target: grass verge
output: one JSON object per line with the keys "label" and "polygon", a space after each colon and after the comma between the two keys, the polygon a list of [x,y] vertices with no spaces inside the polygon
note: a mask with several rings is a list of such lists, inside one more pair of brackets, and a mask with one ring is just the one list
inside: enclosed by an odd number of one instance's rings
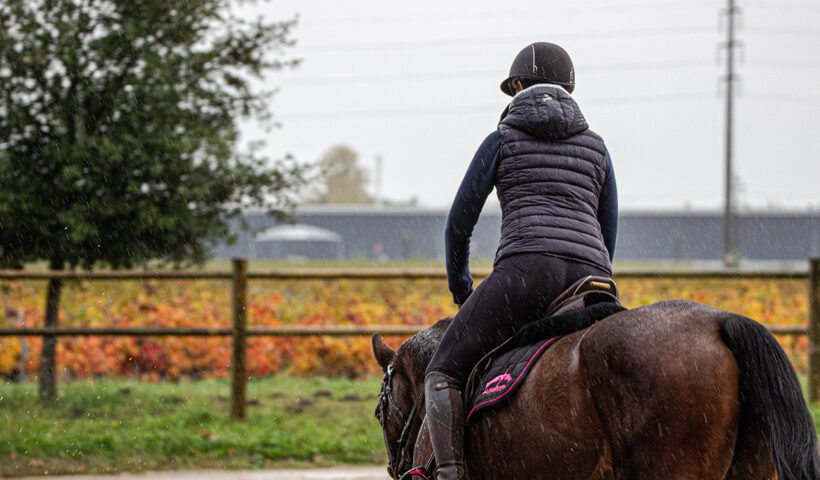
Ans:
{"label": "grass verge", "polygon": [[[60,386],[60,399],[54,403],[42,404],[36,401],[36,384],[0,383],[0,476],[127,472],[176,469],[242,469],[317,466],[329,466],[337,464],[386,464],[381,430],[373,416],[379,385],[379,379],[353,381],[344,379],[279,377],[250,381],[246,421],[229,420],[229,384],[225,381],[142,383],[129,380],[104,380],[66,383]],[[811,405],[811,412],[820,430],[820,404]]]}
{"label": "grass verge", "polygon": [[380,380],[355,381],[323,378],[267,378],[249,383],[247,418],[243,422],[228,419],[230,385],[225,381],[211,381],[149,384],[125,380],[104,380],[68,383],[60,386],[60,399],[51,405],[37,402],[35,384],[0,384],[0,476],[157,470],[205,468],[245,469],[290,466],[328,466],[340,463],[370,464],[387,462],[378,422],[373,417]]}

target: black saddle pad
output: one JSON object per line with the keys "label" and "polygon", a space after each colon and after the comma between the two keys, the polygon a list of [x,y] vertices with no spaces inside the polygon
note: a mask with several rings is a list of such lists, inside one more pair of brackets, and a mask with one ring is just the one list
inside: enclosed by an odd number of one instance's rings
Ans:
{"label": "black saddle pad", "polygon": [[490,407],[502,404],[512,398],[525,379],[532,367],[546,350],[563,336],[589,327],[597,321],[626,309],[617,302],[602,302],[582,309],[532,322],[521,328],[516,335],[484,357],[476,366],[470,376],[466,393],[466,409],[469,413],[467,417],[468,423],[479,412]]}

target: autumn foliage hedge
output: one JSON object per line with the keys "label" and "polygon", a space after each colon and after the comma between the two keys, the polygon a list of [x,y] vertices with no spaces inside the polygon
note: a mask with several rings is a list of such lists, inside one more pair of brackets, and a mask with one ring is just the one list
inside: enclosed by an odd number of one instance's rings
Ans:
{"label": "autumn foliage hedge", "polygon": [[[254,326],[307,325],[428,325],[455,312],[444,281],[251,281],[249,291],[249,325]],[[66,284],[60,308],[60,325],[91,327],[230,327],[230,283],[223,281],[96,281]],[[58,343],[58,365],[64,375],[77,377],[114,376],[135,376],[147,379],[191,377],[226,377],[229,371],[230,339],[223,337],[62,337]],[[767,324],[806,325],[808,302],[805,280],[684,280],[649,279],[619,281],[623,303],[632,308],[666,299],[686,298],[745,315]],[[305,338],[256,337],[249,339],[248,364],[250,376],[264,376],[279,373],[295,375],[327,374],[353,377],[377,373],[377,367],[371,357],[368,337],[340,338],[316,337]],[[0,318],[0,326],[17,326],[23,316],[27,326],[41,326],[46,282],[0,282],[0,297],[5,315]],[[0,336],[0,375],[12,375],[20,365],[21,338]],[[799,371],[806,368],[806,336],[779,338]],[[34,375],[38,368],[40,338],[25,338],[28,349],[25,371]],[[402,338],[388,338],[388,342],[397,347]]]}

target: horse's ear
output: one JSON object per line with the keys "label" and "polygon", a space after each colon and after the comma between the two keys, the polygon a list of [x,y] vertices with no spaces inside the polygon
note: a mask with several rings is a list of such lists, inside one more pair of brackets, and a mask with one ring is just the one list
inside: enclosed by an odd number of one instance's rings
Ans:
{"label": "horse's ear", "polygon": [[372,350],[376,360],[381,367],[383,371],[386,371],[388,366],[392,361],[396,351],[393,350],[386,344],[378,333],[374,333],[371,340]]}

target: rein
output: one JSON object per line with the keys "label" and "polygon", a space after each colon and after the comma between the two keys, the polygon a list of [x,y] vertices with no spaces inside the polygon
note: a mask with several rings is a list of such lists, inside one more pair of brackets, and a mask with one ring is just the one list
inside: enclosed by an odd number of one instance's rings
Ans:
{"label": "rein", "polygon": [[[388,473],[394,478],[398,468],[407,462],[412,460],[408,447],[414,431],[416,436],[421,426],[420,421],[417,427],[413,427],[414,421],[420,411],[419,405],[423,402],[424,388],[420,389],[409,413],[404,412],[395,402],[392,396],[392,388],[391,384],[393,371],[392,364],[387,367],[383,380],[382,390],[379,399],[379,404],[377,417],[382,428],[388,455]],[[397,412],[403,423],[401,434],[397,442],[398,460],[390,447],[385,426],[389,406]]]}

